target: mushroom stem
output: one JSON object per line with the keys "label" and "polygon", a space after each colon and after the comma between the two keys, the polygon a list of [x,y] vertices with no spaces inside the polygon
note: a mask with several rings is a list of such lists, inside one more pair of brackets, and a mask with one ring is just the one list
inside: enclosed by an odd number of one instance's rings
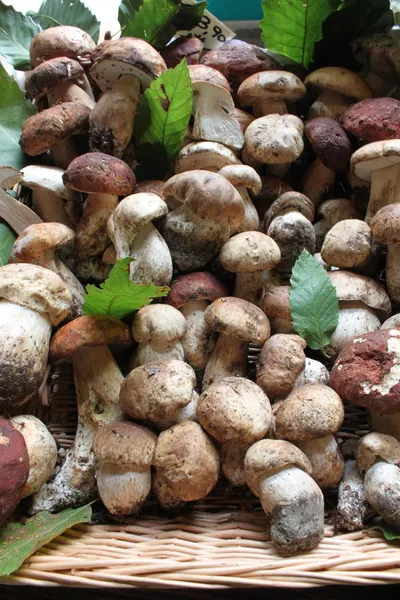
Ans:
{"label": "mushroom stem", "polygon": [[[393,303],[400,303],[400,275],[399,271],[400,257],[400,243],[396,244],[388,244],[386,262],[386,278],[388,293]],[[399,178],[399,185],[400,183],[400,176]]]}
{"label": "mushroom stem", "polygon": [[60,196],[48,190],[40,189],[32,190],[32,209],[46,222],[54,222],[61,223],[75,230],[75,227],[68,216],[65,209],[66,203]]}
{"label": "mushroom stem", "polygon": [[365,219],[368,223],[382,207],[398,202],[398,190],[400,187],[400,163],[396,163],[390,166],[372,171],[371,176],[371,186],[368,206]]}
{"label": "mushroom stem", "polygon": [[253,113],[254,118],[265,116],[269,114],[287,114],[287,106],[284,100],[269,98],[267,98],[260,101],[255,107]]}
{"label": "mushroom stem", "polygon": [[[150,222],[134,237],[129,254],[134,259],[130,265],[130,279],[135,282],[140,284],[167,285],[170,283],[172,276],[172,265],[171,256],[167,245],[163,238],[155,226]],[[120,256],[117,252],[117,260]]]}
{"label": "mushroom stem", "polygon": [[76,252],[79,258],[83,259],[101,255],[106,249],[109,244],[109,238],[107,232],[107,221],[118,204],[118,196],[101,193],[90,193],[87,198],[85,208],[83,214],[77,227]]}
{"label": "mushroom stem", "polygon": [[246,368],[248,343],[227,335],[220,333],[210,358],[206,366],[203,379],[203,391],[212,384],[217,382],[227,377],[244,377],[246,373]]}
{"label": "mushroom stem", "polygon": [[324,165],[318,157],[315,160],[306,171],[303,181],[302,189],[302,193],[310,199],[314,203],[315,207],[321,203],[321,198],[329,192],[333,185],[335,180],[335,173]]}
{"label": "mushroom stem", "polygon": [[387,462],[383,460],[378,460],[366,470],[364,482],[366,499],[383,518],[387,523],[398,526],[400,525],[400,470],[398,466]]}
{"label": "mushroom stem", "polygon": [[150,492],[151,488],[151,471],[150,466],[141,470],[132,470],[132,467],[122,466],[109,462],[105,462],[99,464],[96,477],[97,485],[102,502],[108,509],[111,514],[121,515],[122,514],[134,514],[142,506]]}
{"label": "mushroom stem", "polygon": [[262,300],[264,293],[264,271],[257,271],[249,273],[237,273],[234,292],[234,296],[246,300],[259,307],[261,307]]}
{"label": "mushroom stem", "polygon": [[[75,80],[68,80],[58,85],[55,89],[53,89],[46,94],[49,102],[49,106],[65,102],[77,102],[86,106],[90,109],[93,109],[96,104],[89,84],[87,81],[90,94],[88,93],[87,88],[84,89],[77,84]],[[85,78],[87,82],[86,75]]]}
{"label": "mushroom stem", "polygon": [[242,198],[244,207],[244,215],[242,221],[239,226],[232,227],[231,231],[231,235],[242,232],[252,231],[256,231],[260,229],[260,219],[257,210],[254,205],[247,190],[244,186],[239,186],[235,188],[240,194]]}
{"label": "mushroom stem", "polygon": [[336,525],[339,530],[354,531],[363,529],[363,523],[368,511],[368,505],[365,496],[363,477],[360,474],[355,460],[348,460],[345,465],[344,476],[339,486],[338,494],[337,517]]}
{"label": "mushroom stem", "polygon": [[53,160],[56,166],[66,170],[68,166],[79,154],[72,139],[70,138],[51,147],[50,152]]}
{"label": "mushroom stem", "polygon": [[204,313],[209,304],[207,300],[191,300],[180,308],[181,313],[185,316],[187,324],[187,328],[182,341],[184,351],[185,359],[195,370],[203,370],[206,366],[211,352],[215,344],[216,334],[207,324],[204,317]]}

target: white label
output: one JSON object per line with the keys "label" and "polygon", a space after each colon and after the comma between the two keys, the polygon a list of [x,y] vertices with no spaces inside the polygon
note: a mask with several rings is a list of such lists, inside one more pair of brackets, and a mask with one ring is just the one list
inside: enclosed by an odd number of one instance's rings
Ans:
{"label": "white label", "polygon": [[[204,44],[204,49],[210,50],[220,47],[224,42],[233,38],[236,34],[207,10],[206,9],[200,22],[196,27],[189,31],[181,31],[177,32],[175,37],[198,37]],[[196,5],[196,0],[185,0],[184,4]]]}

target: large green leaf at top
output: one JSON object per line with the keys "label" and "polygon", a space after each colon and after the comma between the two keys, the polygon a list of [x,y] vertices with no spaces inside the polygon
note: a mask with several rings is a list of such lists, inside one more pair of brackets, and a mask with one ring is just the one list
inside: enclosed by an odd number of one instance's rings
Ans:
{"label": "large green leaf at top", "polygon": [[2,65],[0,63],[0,165],[12,166],[19,169],[23,167],[26,163],[26,157],[22,152],[20,148],[19,142],[22,126],[25,120],[36,112],[34,105],[29,101],[25,99],[24,93],[19,87],[12,77],[9,76]]}
{"label": "large green leaf at top", "polygon": [[315,43],[322,38],[322,24],[327,17],[341,6],[343,0],[262,0],[263,18],[260,23],[262,31],[262,38],[266,48],[271,51],[288,57],[304,66],[308,66],[312,59]]}
{"label": "large green leaf at top", "polygon": [[58,0],[44,0],[37,13],[33,12],[29,13],[33,20],[40,25],[42,29],[46,29],[61,25],[72,25],[80,28],[88,33],[93,39],[97,43],[99,37],[100,23],[92,12],[79,0],[70,1],[66,0],[62,1]]}
{"label": "large green leaf at top", "polygon": [[41,31],[41,27],[29,17],[17,11],[11,6],[7,6],[0,0],[0,52],[15,68],[22,69],[30,69],[30,59],[29,50],[32,39]]}

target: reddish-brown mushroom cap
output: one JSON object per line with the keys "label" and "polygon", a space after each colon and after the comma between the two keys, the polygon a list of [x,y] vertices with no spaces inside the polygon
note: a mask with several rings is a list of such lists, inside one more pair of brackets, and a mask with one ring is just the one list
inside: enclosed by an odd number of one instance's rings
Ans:
{"label": "reddish-brown mushroom cap", "polygon": [[160,53],[168,68],[173,68],[185,58],[188,65],[198,64],[201,52],[203,48],[203,44],[200,39],[194,37],[192,38],[178,38],[160,51]]}
{"label": "reddish-brown mushroom cap", "polygon": [[360,138],[367,143],[389,139],[400,138],[400,101],[393,98],[382,98],[369,98],[356,103],[349,107],[341,117],[341,122],[344,129],[354,135]]}
{"label": "reddish-brown mushroom cap", "polygon": [[0,416],[0,523],[12,514],[22,496],[23,489],[29,475],[29,458],[27,449],[23,435],[14,427],[10,421]]}
{"label": "reddish-brown mushroom cap", "polygon": [[110,316],[104,315],[90,315],[80,317],[68,323],[56,332],[51,341],[49,358],[53,362],[65,359],[72,355],[76,351],[86,347],[93,347],[102,345],[117,344],[121,344],[127,346],[131,345],[131,337],[129,327],[120,320]]}
{"label": "reddish-brown mushroom cap", "polygon": [[178,276],[170,285],[170,291],[164,302],[177,308],[181,307],[192,300],[206,300],[212,302],[221,297],[227,296],[228,292],[227,288],[213,275],[207,272],[196,272]]}
{"label": "reddish-brown mushroom cap", "polygon": [[323,117],[317,117],[306,123],[305,128],[305,134],[311,143],[318,157],[324,165],[333,171],[338,172],[347,172],[349,169],[352,150],[350,141],[341,125],[335,119]]}
{"label": "reddish-brown mushroom cap", "polygon": [[30,57],[32,65],[35,66],[46,60],[58,57],[67,57],[76,59],[81,56],[85,56],[90,55],[96,46],[89,34],[77,27],[62,25],[64,26],[52,27],[42,31],[37,35],[33,39],[30,46]]}
{"label": "reddish-brown mushroom cap", "polygon": [[71,189],[87,193],[99,193],[126,196],[132,193],[134,189],[136,181],[133,173],[129,166],[123,161],[110,155],[97,152],[93,152],[79,156],[72,161],[63,175],[63,181],[65,186]]}
{"label": "reddish-brown mushroom cap", "polygon": [[64,57],[56,57],[40,64],[27,74],[25,87],[27,94],[33,98],[38,98],[46,94],[64,81],[77,78],[83,75],[84,71],[81,65],[76,61],[70,58]]}

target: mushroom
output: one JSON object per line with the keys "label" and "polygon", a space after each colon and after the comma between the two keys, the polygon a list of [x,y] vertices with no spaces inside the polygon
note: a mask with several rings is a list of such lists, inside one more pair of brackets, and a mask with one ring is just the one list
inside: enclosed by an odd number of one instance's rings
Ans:
{"label": "mushroom", "polygon": [[271,518],[271,527],[270,532],[272,541],[278,552],[284,555],[292,555],[296,553],[308,551],[317,546],[324,536],[324,500],[322,492],[310,475],[313,470],[307,456],[295,446],[286,441],[265,439],[258,441],[250,447],[245,456],[245,475],[248,486],[255,495],[260,498],[262,506],[267,516]]}
{"label": "mushroom", "polygon": [[324,201],[318,208],[318,212],[322,217],[322,219],[314,224],[314,228],[316,235],[316,249],[320,251],[322,247],[326,235],[331,228],[342,220],[359,219],[360,216],[356,208],[351,200],[341,198]]}
{"label": "mushroom", "polygon": [[342,116],[341,121],[344,129],[359,138],[368,143],[379,141],[387,139],[400,138],[400,101],[393,98],[369,98],[356,103],[348,108]]}
{"label": "mushroom", "polygon": [[293,191],[293,188],[285,181],[277,177],[270,175],[261,175],[262,187],[261,191],[253,200],[261,219],[264,217],[266,211],[274,201],[286,192]]}
{"label": "mushroom", "polygon": [[52,326],[57,325],[66,318],[71,306],[71,295],[63,280],[55,273],[38,265],[22,264],[9,264],[0,268],[0,303],[1,325],[0,354],[0,405],[21,405],[30,399],[38,390],[45,376]]}
{"label": "mushroom", "polygon": [[261,178],[255,170],[246,165],[227,165],[218,172],[225,177],[231,184],[235,186],[242,198],[244,206],[244,215],[240,225],[232,229],[232,234],[251,231],[257,231],[260,226],[260,220],[256,209],[251,199],[247,189],[251,191],[253,195],[257,195],[261,190],[262,185]]}
{"label": "mushroom", "polygon": [[303,178],[301,187],[303,194],[313,202],[315,206],[318,206],[323,198],[329,194],[334,185],[335,179],[335,172],[329,168],[325,166],[319,158],[316,158],[307,169]]}
{"label": "mushroom", "polygon": [[62,25],[64,26],[52,27],[42,31],[32,39],[30,47],[30,59],[33,67],[47,60],[58,57],[68,57],[77,60],[84,60],[91,55],[96,45],[88,33],[77,27]]}
{"label": "mushroom", "polygon": [[221,249],[219,260],[224,269],[230,272],[236,273],[236,281],[235,285],[234,296],[244,299],[258,306],[260,306],[264,292],[264,272],[272,269],[279,263],[281,256],[279,247],[273,239],[263,233],[256,231],[246,231],[248,232],[239,233],[228,240]]}
{"label": "mushroom", "polygon": [[370,433],[362,438],[357,449],[356,457],[359,470],[364,476],[365,497],[386,523],[396,526],[400,526],[400,513],[399,509],[400,501],[400,444],[394,437],[378,433]]}
{"label": "mushroom", "polygon": [[266,290],[261,307],[262,309],[269,319],[271,324],[271,329],[274,334],[281,334],[294,333],[291,312],[289,296],[291,287],[287,285],[272,285]]}
{"label": "mushroom", "polygon": [[125,422],[117,422],[106,425],[99,430],[94,438],[93,451],[97,461],[96,478],[97,486],[100,498],[112,516],[134,515],[138,512],[149,494],[151,489],[151,468],[157,437],[148,429],[136,424]]}
{"label": "mushroom", "polygon": [[297,116],[286,114],[284,115],[272,114],[266,116],[256,119],[247,127],[245,134],[245,149],[248,153],[250,157],[264,163],[276,165],[291,163],[299,157],[303,151],[304,146],[303,139],[304,124]]}
{"label": "mushroom", "polygon": [[398,270],[400,251],[400,202],[382,207],[371,220],[372,235],[377,242],[387,246],[386,269],[386,281],[389,295],[393,303],[400,303],[400,274]]}
{"label": "mushroom", "polygon": [[109,244],[109,238],[107,234],[107,222],[118,203],[118,196],[126,196],[133,191],[135,184],[135,176],[129,167],[123,161],[105,154],[93,152],[78,157],[70,164],[63,176],[63,182],[67,188],[88,194],[83,214],[77,227],[76,252],[78,259],[85,259],[102,254]]}
{"label": "mushroom", "polygon": [[240,166],[241,162],[232,150],[221,144],[216,142],[200,141],[202,142],[194,142],[186,145],[182,148],[175,161],[174,168],[176,174],[198,169],[217,172],[225,166],[236,164]]}
{"label": "mushroom", "polygon": [[92,500],[96,495],[95,468],[95,457],[92,450],[93,441],[98,430],[105,425],[123,419],[119,404],[119,395],[123,377],[118,366],[109,349],[107,344],[119,344],[123,346],[129,346],[131,342],[129,328],[119,320],[105,315],[92,315],[80,317],[68,323],[56,332],[50,345],[50,359],[53,363],[62,360],[71,359],[73,367],[78,409],[78,426],[73,446],[67,453],[64,463],[53,481],[44,485],[33,498],[31,513],[35,514],[43,510],[55,512],[68,507],[78,506]]}
{"label": "mushroom", "polygon": [[367,68],[366,79],[370,86],[376,96],[389,96],[397,84],[400,75],[399,46],[399,41],[394,37],[387,33],[374,33],[357,38],[352,42],[351,46],[353,54],[356,60]]}
{"label": "mushroom", "polygon": [[186,421],[177,424],[159,435],[155,450],[153,463],[156,471],[153,482],[153,491],[161,505],[167,508],[175,508],[183,503],[201,499],[207,496],[214,487],[217,481],[219,473],[219,458],[218,453],[212,441],[202,429],[200,425],[194,422]]}
{"label": "mushroom", "polygon": [[371,229],[368,224],[363,221],[356,219],[346,219],[339,222],[330,229],[326,235],[321,250],[321,258],[329,265],[345,269],[357,267],[365,263],[372,256],[372,240]]}
{"label": "mushroom", "polygon": [[245,486],[246,482],[244,468],[245,455],[252,444],[238,441],[238,439],[234,438],[221,444],[220,451],[221,471],[230,484],[235,487]]}
{"label": "mushroom", "polygon": [[0,443],[1,447],[0,458],[0,524],[2,524],[14,511],[22,496],[29,473],[30,466],[28,452],[24,438],[18,430],[13,425],[11,421],[0,416]]}
{"label": "mushroom", "polygon": [[328,273],[328,276],[335,287],[338,298],[340,302],[353,301],[361,302],[375,310],[380,317],[387,318],[391,311],[391,304],[390,299],[384,287],[373,279],[359,274],[343,270],[336,270]]}
{"label": "mushroom", "polygon": [[166,65],[159,53],[149,44],[143,40],[131,37],[123,37],[115,40],[108,40],[98,45],[92,56],[93,63],[90,72],[91,76],[103,92],[90,115],[90,149],[95,152],[103,152],[120,158],[132,138],[134,122],[140,95],[159,75],[166,71]]}
{"label": "mushroom", "polygon": [[292,334],[275,334],[266,341],[262,348],[257,365],[257,383],[270,399],[277,399],[288,395],[292,389],[299,374],[301,373],[305,366],[306,357],[304,351],[306,347],[306,343],[300,336]]}
{"label": "mushroom", "polygon": [[29,460],[29,475],[22,491],[22,499],[38,492],[54,472],[57,460],[57,446],[53,437],[43,422],[32,415],[19,415],[11,419],[11,423],[22,435],[25,441]]}
{"label": "mushroom", "polygon": [[323,117],[319,117],[313,119],[305,124],[304,133],[311,144],[315,153],[324,166],[337,173],[346,173],[349,169],[352,150],[350,141],[341,125],[334,119]]}
{"label": "mushroom", "polygon": [[124,198],[116,207],[110,216],[107,225],[108,233],[115,247],[117,260],[129,257],[134,258],[130,265],[130,279],[139,284],[168,285],[172,279],[173,269],[171,254],[165,241],[152,222],[165,216],[168,212],[168,206],[159,195],[151,193],[135,193]]}
{"label": "mushroom", "polygon": [[306,357],[305,364],[303,370],[300,372],[295,381],[292,390],[306,384],[317,384],[328,385],[330,376],[329,372],[325,365],[319,361]]}
{"label": "mushroom", "polygon": [[288,113],[286,101],[293,102],[300,100],[306,95],[307,91],[305,86],[301,80],[294,74],[290,72],[281,70],[270,70],[256,73],[250,76],[242,82],[238,90],[238,99],[241,107],[252,107],[254,117],[260,117],[271,114],[277,114],[282,115]]}
{"label": "mushroom", "polygon": [[348,97],[343,96],[339,93],[326,90],[319,94],[309,109],[306,116],[307,120],[309,121],[315,118],[322,117],[331,118],[340,121],[340,118],[352,103],[352,99]]}
{"label": "mushroom", "polygon": [[364,483],[363,478],[359,471],[355,460],[348,460],[345,464],[343,480],[339,483],[338,494],[338,498],[336,524],[337,529],[351,532],[354,531],[362,530],[364,525],[364,520],[368,513],[368,504],[365,496]]}
{"label": "mushroom", "polygon": [[29,225],[42,222],[40,218],[33,210],[6,192],[21,182],[22,177],[21,173],[15,168],[7,166],[0,166],[0,217],[4,219],[18,235]]}
{"label": "mushroom", "polygon": [[268,319],[261,309],[242,299],[233,297],[223,297],[214,301],[206,310],[204,314],[205,320],[211,329],[220,333],[213,351],[205,369],[203,380],[203,390],[213,383],[230,376],[244,377],[246,370],[248,343],[263,344],[270,335],[270,327]]}
{"label": "mushroom", "polygon": [[168,69],[169,68],[174,68],[185,58],[188,65],[198,64],[199,62],[201,53],[203,49],[203,43],[199,38],[193,37],[189,38],[179,37],[160,50],[160,53]]}
{"label": "mushroom", "polygon": [[134,340],[139,343],[134,357],[133,368],[151,362],[174,359],[184,361],[184,350],[181,341],[186,331],[186,320],[183,314],[175,308],[164,304],[153,304],[141,308],[135,315],[132,325],[132,335]]}
{"label": "mushroom", "polygon": [[236,108],[233,111],[232,115],[234,119],[238,122],[241,128],[243,134],[244,134],[247,128],[254,119],[249,113],[240,109]]}

